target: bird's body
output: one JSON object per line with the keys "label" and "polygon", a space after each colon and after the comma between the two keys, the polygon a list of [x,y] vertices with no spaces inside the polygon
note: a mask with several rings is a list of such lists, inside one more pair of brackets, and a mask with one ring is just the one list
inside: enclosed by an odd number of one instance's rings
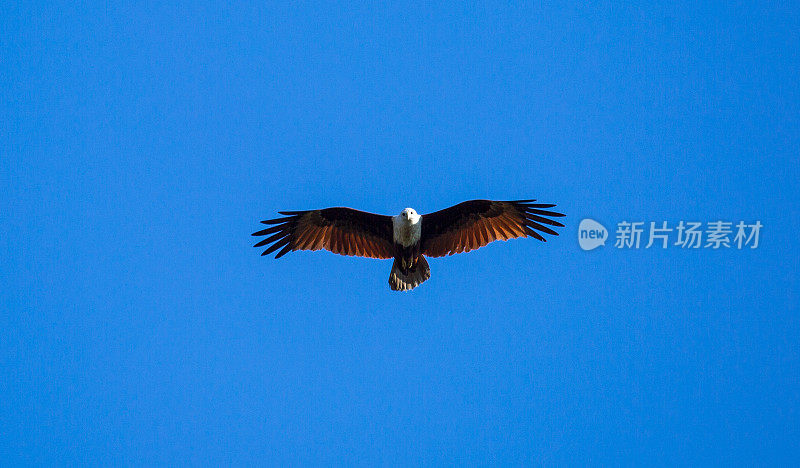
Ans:
{"label": "bird's body", "polygon": [[420,244],[422,224],[422,217],[411,208],[406,208],[400,214],[392,218],[393,225],[394,261],[389,280],[390,285],[393,290],[405,290],[412,289],[426,280],[430,277],[430,269],[420,250]]}
{"label": "bird's body", "polygon": [[538,231],[553,235],[559,235],[546,225],[560,227],[564,225],[548,218],[565,216],[563,214],[544,210],[556,205],[546,204],[533,204],[534,200],[503,201],[473,200],[426,215],[420,215],[410,208],[404,209],[399,215],[391,217],[345,208],[328,208],[320,210],[281,212],[285,217],[261,222],[273,226],[253,234],[257,236],[274,234],[254,246],[259,247],[271,244],[261,255],[266,255],[280,248],[276,259],[293,250],[313,250],[326,249],[338,254],[376,258],[395,259],[388,280],[392,290],[410,290],[430,278],[430,269],[425,256],[436,257],[471,251],[493,241],[531,236],[546,241]]}

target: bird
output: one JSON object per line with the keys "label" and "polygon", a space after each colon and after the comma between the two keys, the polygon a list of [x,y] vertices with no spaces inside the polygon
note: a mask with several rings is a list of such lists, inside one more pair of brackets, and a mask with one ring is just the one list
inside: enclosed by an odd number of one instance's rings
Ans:
{"label": "bird", "polygon": [[565,226],[554,219],[566,215],[548,209],[557,205],[536,203],[535,199],[507,201],[481,200],[466,201],[442,210],[422,215],[411,208],[405,208],[396,216],[381,215],[344,207],[338,207],[301,211],[278,211],[282,217],[260,221],[269,228],[255,232],[251,236],[270,236],[255,244],[254,248],[268,246],[261,255],[267,255],[279,249],[276,259],[291,251],[326,249],[336,254],[381,259],[394,259],[389,278],[390,289],[396,291],[410,291],[430,278],[431,274],[426,257],[441,257],[471,251],[497,240],[531,237],[546,242],[542,234],[559,235],[553,228]]}

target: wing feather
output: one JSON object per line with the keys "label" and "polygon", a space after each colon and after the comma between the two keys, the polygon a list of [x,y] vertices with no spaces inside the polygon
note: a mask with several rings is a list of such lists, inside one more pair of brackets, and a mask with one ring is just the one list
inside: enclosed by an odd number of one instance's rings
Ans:
{"label": "wing feather", "polygon": [[505,215],[504,215],[497,218],[496,226],[501,229],[503,236],[502,240],[508,240],[516,237],[515,230],[507,219]]}
{"label": "wing feather", "polygon": [[324,248],[325,230],[323,229],[313,230],[313,238],[312,242],[313,242],[312,246],[309,250],[319,250]]}
{"label": "wing feather", "polygon": [[333,238],[332,246],[331,250],[335,252],[338,251],[344,251],[343,240],[342,242],[343,232],[340,230],[331,230],[331,234]]}
{"label": "wing feather", "polygon": [[344,250],[350,250],[351,248],[349,240],[349,235],[346,233],[341,233],[340,236],[340,247]]}
{"label": "wing feather", "polygon": [[357,238],[357,248],[358,250],[357,255],[362,256],[367,252],[366,240],[364,238],[358,237]]}
{"label": "wing feather", "polygon": [[484,245],[497,239],[497,237],[491,231],[490,227],[487,221],[482,219],[483,220],[479,220],[479,225],[481,229],[482,238],[481,242],[483,246]]}
{"label": "wing feather", "polygon": [[315,231],[312,230],[303,230],[298,232],[295,242],[295,246],[300,250],[309,250],[309,245],[310,237],[312,237]]}
{"label": "wing feather", "polygon": [[474,248],[479,248],[477,247],[485,243],[484,242],[488,243],[488,238],[485,242],[483,237],[482,226],[482,221],[479,219],[475,221],[474,226],[472,230],[474,237],[476,241]]}
{"label": "wing feather", "polygon": [[288,236],[279,241],[272,245],[264,251],[261,255],[267,255],[271,253],[289,243],[290,239]]}
{"label": "wing feather", "polygon": [[463,253],[468,252],[472,249],[470,248],[471,242],[471,236],[469,231],[464,230],[456,233],[456,236],[460,238],[460,243],[456,245],[457,253]]}
{"label": "wing feather", "polygon": [[288,244],[276,255],[276,259],[281,257],[287,253],[294,248],[291,244]]}
{"label": "wing feather", "polygon": [[561,225],[557,222],[548,218],[542,217],[544,216],[540,216],[533,214],[531,214],[527,217],[530,219],[537,222],[550,225],[553,226],[559,226]]}
{"label": "wing feather", "polygon": [[564,227],[561,223],[549,218],[565,216],[564,214],[544,209],[554,207],[554,204],[534,204],[535,200],[503,201],[481,200],[473,200],[422,216],[421,252],[427,256],[436,257],[471,251],[496,240],[505,240],[522,237],[533,237],[542,241],[546,240],[542,234],[558,235],[557,231],[547,226]]}
{"label": "wing feather", "polygon": [[257,244],[256,243],[255,247],[260,247],[268,244],[283,238],[289,235],[289,232],[283,231],[281,231],[261,241]]}
{"label": "wing feather", "polygon": [[528,224],[531,228],[535,228],[536,230],[544,232],[551,235],[557,235],[559,234],[555,231],[536,222],[529,219]]}
{"label": "wing feather", "polygon": [[481,231],[480,220],[476,220],[474,223],[470,232],[475,243],[472,246],[472,250],[476,249],[480,246],[482,242],[481,237]]}
{"label": "wing feather", "polygon": [[326,249],[334,253],[343,255],[385,259],[393,257],[393,232],[391,217],[356,210],[348,208],[337,207],[318,210],[302,211],[288,211],[278,212],[285,217],[261,221],[270,227],[252,234],[256,236],[270,236],[256,243],[255,247],[269,246],[261,255],[267,255],[281,248],[275,258],[279,258],[292,250],[313,250]]}
{"label": "wing feather", "polygon": [[526,225],[525,230],[526,234],[535,238],[543,242],[547,241],[546,240],[543,236],[531,228],[527,226]]}
{"label": "wing feather", "polygon": [[253,235],[258,235],[260,236],[270,234],[279,231],[284,227],[279,225],[278,226],[274,226],[257,232]]}
{"label": "wing feather", "polygon": [[494,224],[486,222],[485,225],[488,232],[489,236],[495,240],[501,240],[503,237],[496,223]]}
{"label": "wing feather", "polygon": [[329,230],[329,246],[330,244],[329,251],[335,252],[340,250],[339,243],[339,234],[338,230]]}
{"label": "wing feather", "polygon": [[320,230],[321,234],[320,244],[320,248],[330,250],[330,236],[329,234],[330,228],[329,226],[325,226]]}

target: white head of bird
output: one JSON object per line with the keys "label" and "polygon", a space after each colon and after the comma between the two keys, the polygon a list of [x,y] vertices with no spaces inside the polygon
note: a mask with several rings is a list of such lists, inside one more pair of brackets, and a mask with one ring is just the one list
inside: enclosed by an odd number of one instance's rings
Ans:
{"label": "white head of bird", "polygon": [[405,208],[400,215],[408,224],[415,224],[420,220],[421,216],[412,208]]}

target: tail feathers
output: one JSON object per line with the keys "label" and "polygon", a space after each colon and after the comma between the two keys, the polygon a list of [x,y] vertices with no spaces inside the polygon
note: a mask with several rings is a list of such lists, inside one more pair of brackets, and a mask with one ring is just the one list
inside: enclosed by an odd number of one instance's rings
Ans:
{"label": "tail feathers", "polygon": [[397,291],[404,291],[411,290],[430,278],[431,275],[429,266],[424,256],[420,255],[417,264],[409,271],[407,275],[403,274],[398,264],[398,260],[395,258],[390,274],[389,279],[390,289]]}

